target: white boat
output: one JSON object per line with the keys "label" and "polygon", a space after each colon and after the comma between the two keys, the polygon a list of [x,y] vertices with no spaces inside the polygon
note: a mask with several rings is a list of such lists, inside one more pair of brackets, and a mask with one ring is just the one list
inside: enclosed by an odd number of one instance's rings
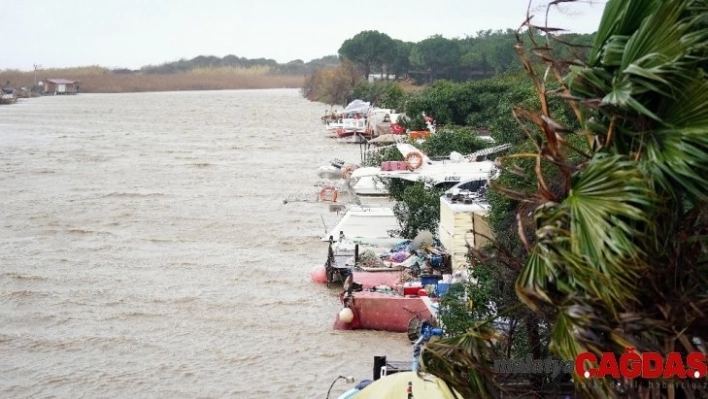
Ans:
{"label": "white boat", "polygon": [[[347,277],[352,275],[359,254],[369,251],[376,253],[382,252],[382,248],[389,248],[403,240],[392,236],[391,231],[400,228],[392,208],[384,206],[350,206],[335,226],[327,231],[321,240],[329,243],[327,259],[324,265],[327,283],[344,282]],[[390,269],[380,270],[393,272],[398,270]]]}
{"label": "white boat", "polygon": [[[382,180],[379,179],[374,176],[366,176],[357,179],[355,183],[351,185],[351,190],[355,193],[359,203],[362,204],[369,204],[386,203],[392,206],[391,199],[388,190]],[[345,182],[345,189],[348,187]]]}
{"label": "white boat", "polygon": [[355,100],[348,104],[336,120],[326,123],[326,130],[330,132],[334,132],[336,136],[341,138],[350,136],[356,133],[364,134],[367,128],[367,122],[366,117],[371,108],[370,103],[359,100]]}
{"label": "white boat", "polygon": [[322,241],[329,241],[331,237],[333,240],[342,242],[345,238],[349,242],[363,245],[380,246],[386,246],[401,240],[398,238],[392,239],[389,232],[400,227],[393,211],[392,207],[384,205],[368,205],[364,206],[352,205],[347,210],[337,224],[322,237]]}
{"label": "white boat", "polygon": [[[354,100],[333,120],[326,122],[326,131],[333,137],[338,138],[340,142],[347,143],[363,143],[382,134],[391,133],[391,128],[392,124],[397,122],[400,114],[395,113],[395,110],[372,107],[370,103],[359,100]],[[324,115],[323,120],[331,119],[332,115]]]}
{"label": "white boat", "polygon": [[[462,157],[462,161],[456,160],[434,161],[409,144],[398,144],[399,151],[406,156],[415,152],[422,161],[420,166],[413,170],[383,170],[379,167],[360,168],[351,173],[351,178],[345,181],[345,189],[350,192],[350,200],[361,203],[368,193],[365,185],[360,186],[362,179],[373,179],[374,183],[382,186],[381,179],[397,178],[412,181],[423,181],[436,186],[449,188],[440,199],[440,220],[438,226],[438,235],[442,244],[452,256],[453,269],[462,270],[467,261],[468,245],[478,249],[487,243],[492,234],[484,216],[492,209],[486,198],[486,188],[490,180],[494,178],[498,172],[494,161],[469,162],[473,159],[505,149],[508,146],[499,146]],[[385,197],[385,187],[379,187],[378,197]],[[360,179],[355,185],[350,182]],[[393,202],[388,202],[389,206],[394,206]]]}
{"label": "white boat", "polygon": [[[470,162],[465,159],[459,160],[452,160],[434,161],[411,145],[406,143],[398,143],[397,147],[407,160],[407,162],[415,162],[416,169],[411,167],[403,170],[385,170],[381,167],[364,167],[353,171],[348,180],[355,182],[359,179],[370,178],[380,179],[395,178],[411,181],[423,181],[436,186],[450,187],[462,182],[477,181],[486,181],[497,171],[493,161]],[[355,195],[359,194],[357,183],[349,183],[345,186],[351,186]],[[362,190],[369,187],[361,186]]]}
{"label": "white boat", "polygon": [[465,156],[455,153],[451,154],[450,159],[437,161],[432,160],[424,153],[409,143],[399,143],[395,145],[403,156],[408,167],[404,169],[394,170],[386,170],[381,167],[370,167],[360,168],[352,173],[350,179],[354,180],[366,177],[391,178],[397,178],[412,181],[424,181],[436,185],[445,185],[449,187],[461,182],[476,180],[489,180],[497,171],[495,163],[489,160],[474,161],[478,158],[507,149],[511,145],[503,145],[482,150]]}

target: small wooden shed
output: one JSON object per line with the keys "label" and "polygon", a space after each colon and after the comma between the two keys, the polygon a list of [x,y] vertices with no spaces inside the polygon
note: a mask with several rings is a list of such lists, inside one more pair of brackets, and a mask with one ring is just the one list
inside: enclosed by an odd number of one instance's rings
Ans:
{"label": "small wooden shed", "polygon": [[78,86],[77,82],[65,79],[46,79],[43,83],[43,94],[52,94],[56,95],[65,94],[76,94],[78,90]]}

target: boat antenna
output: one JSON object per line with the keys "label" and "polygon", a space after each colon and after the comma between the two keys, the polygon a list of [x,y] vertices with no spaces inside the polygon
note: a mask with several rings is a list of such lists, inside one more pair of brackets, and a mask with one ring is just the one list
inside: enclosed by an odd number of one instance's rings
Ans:
{"label": "boat antenna", "polygon": [[325,236],[328,232],[328,228],[326,224],[323,216],[321,215],[320,217],[323,224],[324,230],[324,231]]}

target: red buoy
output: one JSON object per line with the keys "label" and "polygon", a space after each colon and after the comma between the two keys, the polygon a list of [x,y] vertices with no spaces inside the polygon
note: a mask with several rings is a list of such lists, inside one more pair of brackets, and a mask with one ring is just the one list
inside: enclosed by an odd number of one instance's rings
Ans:
{"label": "red buoy", "polygon": [[319,265],[312,268],[311,273],[311,278],[313,282],[320,283],[327,283],[327,278],[326,267],[323,265]]}

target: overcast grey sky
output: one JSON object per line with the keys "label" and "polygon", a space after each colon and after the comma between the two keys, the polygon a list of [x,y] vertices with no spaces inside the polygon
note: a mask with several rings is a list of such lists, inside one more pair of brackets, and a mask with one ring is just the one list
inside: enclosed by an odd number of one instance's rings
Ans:
{"label": "overcast grey sky", "polygon": [[[249,58],[271,58],[281,63],[301,59],[306,62],[327,55],[336,54],[343,41],[364,30],[377,30],[395,39],[417,42],[436,34],[449,38],[472,36],[480,30],[518,28],[525,18],[529,0],[386,0],[382,1],[260,0],[3,0],[0,4],[0,69],[32,70],[34,63],[46,68],[97,65],[111,68],[124,67],[133,69],[200,55],[224,56],[229,54]],[[596,30],[604,8],[605,0],[588,0],[563,6],[560,12],[551,12],[549,26],[561,27],[577,33],[590,33]],[[544,21],[545,8],[536,9],[549,0],[533,0],[537,24]]]}

